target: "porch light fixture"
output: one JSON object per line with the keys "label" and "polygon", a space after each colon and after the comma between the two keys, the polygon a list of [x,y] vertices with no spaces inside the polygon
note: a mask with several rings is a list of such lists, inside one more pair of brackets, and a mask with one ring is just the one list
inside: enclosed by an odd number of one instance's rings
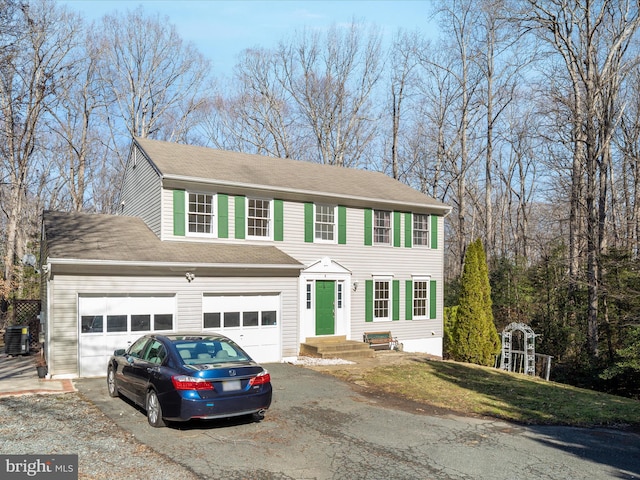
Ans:
{"label": "porch light fixture", "polygon": [[190,283],[195,279],[195,274],[191,272],[186,272],[185,276],[186,280]]}

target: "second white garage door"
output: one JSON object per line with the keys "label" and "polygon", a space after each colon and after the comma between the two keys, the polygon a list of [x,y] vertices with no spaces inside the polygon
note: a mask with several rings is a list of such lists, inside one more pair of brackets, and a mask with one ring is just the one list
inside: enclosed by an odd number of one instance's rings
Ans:
{"label": "second white garage door", "polygon": [[222,333],[235,341],[240,345],[258,362],[277,362],[281,360],[280,311],[280,296],[276,294],[264,294],[262,295],[204,295],[203,300],[203,325],[205,331],[210,330]]}

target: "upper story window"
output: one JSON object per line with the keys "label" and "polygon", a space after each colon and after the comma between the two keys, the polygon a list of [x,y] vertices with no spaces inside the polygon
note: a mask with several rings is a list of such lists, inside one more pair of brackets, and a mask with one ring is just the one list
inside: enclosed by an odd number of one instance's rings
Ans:
{"label": "upper story window", "polygon": [[374,244],[381,244],[390,245],[392,236],[391,219],[391,212],[387,211],[375,210],[374,213]]}
{"label": "upper story window", "polygon": [[205,234],[209,235],[213,234],[214,196],[213,194],[197,193],[189,193],[188,198],[188,232],[191,234]]}
{"label": "upper story window", "polygon": [[413,214],[413,245],[419,245],[428,246],[429,242],[429,215],[423,214]]}
{"label": "upper story window", "polygon": [[326,205],[315,205],[315,221],[314,225],[315,235],[315,240],[318,241],[335,242],[335,223],[336,225],[335,207]]}
{"label": "upper story window", "polygon": [[262,199],[248,199],[247,232],[247,237],[271,238],[271,201]]}

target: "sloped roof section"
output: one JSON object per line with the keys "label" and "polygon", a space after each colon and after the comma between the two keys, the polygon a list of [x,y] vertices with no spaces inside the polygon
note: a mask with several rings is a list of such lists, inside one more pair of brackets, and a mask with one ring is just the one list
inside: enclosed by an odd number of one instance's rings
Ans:
{"label": "sloped roof section", "polygon": [[229,265],[233,266],[301,268],[301,263],[273,246],[243,245],[170,241],[161,241],[146,225],[141,219],[134,217],[80,213],[70,213],[47,211],[43,217],[43,230],[48,249],[49,262],[58,259],[82,261],[124,262],[158,264]]}
{"label": "sloped roof section", "polygon": [[382,173],[313,163],[295,160],[270,157],[160,141],[137,137],[135,140],[164,178],[212,181],[223,184],[266,187],[276,191],[296,192],[300,194],[322,195],[364,201],[371,203],[384,202],[392,204],[401,204],[425,207],[440,211],[449,211],[448,206]]}

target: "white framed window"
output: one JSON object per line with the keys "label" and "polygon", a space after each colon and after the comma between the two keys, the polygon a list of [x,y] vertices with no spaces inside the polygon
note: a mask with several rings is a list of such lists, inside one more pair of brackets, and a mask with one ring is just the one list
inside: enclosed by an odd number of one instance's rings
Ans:
{"label": "white framed window", "polygon": [[430,279],[427,277],[417,277],[413,279],[413,304],[412,306],[414,319],[424,319],[428,318],[429,312],[429,289]]}
{"label": "white framed window", "polygon": [[249,198],[247,204],[247,236],[251,238],[259,238],[270,239],[272,235],[272,228],[271,224],[273,216],[272,211],[273,202],[267,199]]}
{"label": "white framed window", "polygon": [[383,245],[391,245],[392,234],[391,213],[390,211],[374,210],[374,229],[373,234],[374,240],[374,244]]}
{"label": "white framed window", "polygon": [[413,245],[418,246],[429,246],[429,215],[423,214],[413,214]]}
{"label": "white framed window", "polygon": [[374,308],[373,306],[374,321],[386,321],[391,320],[392,294],[392,282],[391,278],[380,278],[374,278]]}
{"label": "white framed window", "polygon": [[336,239],[336,221],[335,206],[323,205],[315,205],[314,237],[316,242],[324,242],[335,243]]}
{"label": "white framed window", "polygon": [[214,207],[215,195],[210,193],[188,192],[187,219],[187,232],[191,235],[205,235],[210,236],[215,234],[214,211]]}

